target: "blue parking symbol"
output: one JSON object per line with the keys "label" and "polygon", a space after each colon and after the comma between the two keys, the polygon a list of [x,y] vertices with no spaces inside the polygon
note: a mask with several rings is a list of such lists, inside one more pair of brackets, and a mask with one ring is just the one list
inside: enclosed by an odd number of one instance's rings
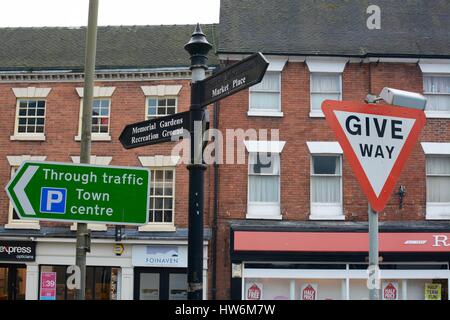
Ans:
{"label": "blue parking symbol", "polygon": [[43,213],[49,213],[64,214],[66,209],[66,195],[67,191],[63,188],[52,188],[45,187],[41,188],[40,211]]}

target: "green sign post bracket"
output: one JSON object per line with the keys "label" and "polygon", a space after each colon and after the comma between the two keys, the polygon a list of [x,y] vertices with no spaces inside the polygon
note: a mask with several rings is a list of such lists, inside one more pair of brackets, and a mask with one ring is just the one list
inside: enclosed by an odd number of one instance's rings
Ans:
{"label": "green sign post bracket", "polygon": [[145,168],[89,165],[50,162],[26,161],[21,165],[12,179],[6,187],[6,191],[17,213],[21,219],[33,220],[111,224],[128,225],[142,225],[148,223],[148,215],[150,171]]}

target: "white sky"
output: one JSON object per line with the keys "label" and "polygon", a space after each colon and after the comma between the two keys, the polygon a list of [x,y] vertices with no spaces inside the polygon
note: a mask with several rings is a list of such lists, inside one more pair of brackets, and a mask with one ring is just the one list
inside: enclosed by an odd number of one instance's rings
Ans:
{"label": "white sky", "polygon": [[[218,23],[220,0],[99,0],[98,25],[149,25],[172,24]],[[87,26],[89,0],[0,0],[0,27],[59,26]]]}

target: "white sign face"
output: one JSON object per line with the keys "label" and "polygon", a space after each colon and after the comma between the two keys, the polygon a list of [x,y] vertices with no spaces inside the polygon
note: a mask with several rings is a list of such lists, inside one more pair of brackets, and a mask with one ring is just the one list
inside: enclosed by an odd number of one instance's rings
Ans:
{"label": "white sign face", "polygon": [[416,120],[409,118],[402,118],[391,116],[376,115],[335,110],[335,115],[358,159],[377,197],[379,196],[406,141]]}
{"label": "white sign face", "polygon": [[187,267],[187,247],[183,246],[157,245],[158,246],[148,245],[134,245],[132,251],[132,262],[133,266],[142,266],[165,267]]}
{"label": "white sign face", "polygon": [[388,281],[390,282],[383,282],[382,289],[382,300],[398,300],[399,290],[398,291],[399,285],[398,287],[398,282]]}

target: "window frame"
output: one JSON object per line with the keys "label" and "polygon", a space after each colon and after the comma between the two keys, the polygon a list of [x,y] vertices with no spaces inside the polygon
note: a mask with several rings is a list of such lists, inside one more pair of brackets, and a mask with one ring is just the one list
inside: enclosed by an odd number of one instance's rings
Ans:
{"label": "window frame", "polygon": [[[255,89],[255,86],[251,86],[249,89],[249,94],[248,111],[247,116],[261,116],[282,117],[283,115],[281,102],[282,83],[281,76],[283,71],[267,71],[266,73],[274,74],[278,74],[279,91],[273,91],[261,90]],[[278,108],[270,109],[258,109],[252,108],[252,93],[278,93]]]}
{"label": "window frame", "polygon": [[[281,154],[276,152],[272,152],[272,155],[278,155],[278,175],[270,174],[250,174],[250,168],[251,164],[250,157],[259,153],[265,153],[261,151],[259,152],[248,152],[247,180],[247,210],[246,219],[275,219],[279,220],[282,218],[281,213]],[[261,176],[278,176],[278,202],[254,202],[250,201],[250,175]]]}
{"label": "window frame", "polygon": [[[150,214],[152,209],[149,204],[149,220],[148,225],[165,227],[164,226],[170,227],[174,227],[175,223],[175,208],[176,200],[175,202],[176,194],[176,167],[163,166],[161,167],[149,167],[151,173],[152,181],[150,181],[150,189],[152,186],[154,175],[154,171],[158,170],[159,171],[163,171],[164,183],[165,185],[165,171],[172,171],[172,197],[171,195],[172,201],[172,222],[158,222],[150,220]],[[166,199],[170,197],[166,196],[153,196],[153,199],[159,198]],[[149,202],[150,204],[150,198],[152,198],[152,195],[149,191]],[[163,217],[164,219],[164,212]],[[155,200],[154,203],[155,205]]]}
{"label": "window frame", "polygon": [[423,86],[422,91],[423,89],[423,94],[426,98],[429,96],[448,96],[449,98],[449,103],[448,110],[444,111],[427,110],[426,106],[424,111],[427,118],[450,118],[450,93],[439,93],[429,92],[425,91],[425,87],[424,86],[426,77],[441,77],[450,78],[450,74],[442,73],[423,73],[422,78]]}
{"label": "window frame", "polygon": [[[47,106],[47,99],[40,97],[16,97],[16,110],[15,117],[14,134],[9,138],[12,140],[31,140],[44,141],[45,139],[46,124]],[[27,101],[28,104],[30,100],[38,103],[38,101],[44,101],[45,104],[44,109],[44,116],[34,116],[34,118],[43,118],[44,120],[43,128],[43,132],[18,132],[19,126],[19,118],[20,102],[23,101]],[[25,118],[29,118],[26,115]]]}
{"label": "window frame", "polygon": [[[313,109],[313,100],[312,98],[314,94],[339,94],[339,100],[337,101],[342,101],[343,97],[343,72],[310,72],[310,111],[309,116],[312,117],[325,117],[325,116],[322,111],[323,110],[317,110]],[[339,76],[339,80],[340,92],[335,91],[331,92],[327,92],[313,91],[313,76],[315,75],[337,75]]]}
{"label": "window frame", "polygon": [[[148,112],[149,110],[149,101],[150,99],[154,99],[157,101],[161,99],[165,99],[166,101],[166,112],[167,112],[167,100],[172,99],[176,100],[175,101],[175,109],[174,113],[175,115],[178,111],[178,96],[171,95],[159,96],[155,96],[151,95],[153,96],[145,96],[145,120],[154,119],[170,115],[174,115],[172,114],[167,114],[167,113],[159,115],[160,114],[156,114],[155,116],[148,117],[150,116]],[[158,104],[156,107],[156,111],[158,111]]]}
{"label": "window frame", "polygon": [[[345,220],[343,209],[343,166],[343,158],[342,154],[334,153],[315,153],[310,155],[310,213],[309,220]],[[313,202],[313,177],[340,177],[340,203],[329,203]],[[339,158],[339,167],[340,175],[314,174],[314,165],[313,158],[321,156],[330,156]]]}
{"label": "window frame", "polygon": [[425,154],[425,176],[426,192],[425,196],[426,204],[426,220],[450,220],[450,202],[428,202],[428,196],[429,184],[428,177],[448,177],[450,180],[450,174],[444,175],[446,174],[428,174],[428,167],[429,165],[428,160],[430,157],[437,158],[441,157],[450,159],[450,154]]}
{"label": "window frame", "polygon": [[[93,104],[95,100],[108,100],[109,102],[108,126],[108,132],[105,133],[101,132],[92,132],[92,128],[91,131],[91,140],[94,141],[111,141],[111,117],[112,105],[112,101],[111,97],[93,97]],[[79,121],[78,130],[78,134],[79,135],[75,136],[75,141],[81,141],[82,122],[83,106],[83,101],[84,97],[80,97]],[[91,122],[94,116],[92,114],[91,117]]]}

